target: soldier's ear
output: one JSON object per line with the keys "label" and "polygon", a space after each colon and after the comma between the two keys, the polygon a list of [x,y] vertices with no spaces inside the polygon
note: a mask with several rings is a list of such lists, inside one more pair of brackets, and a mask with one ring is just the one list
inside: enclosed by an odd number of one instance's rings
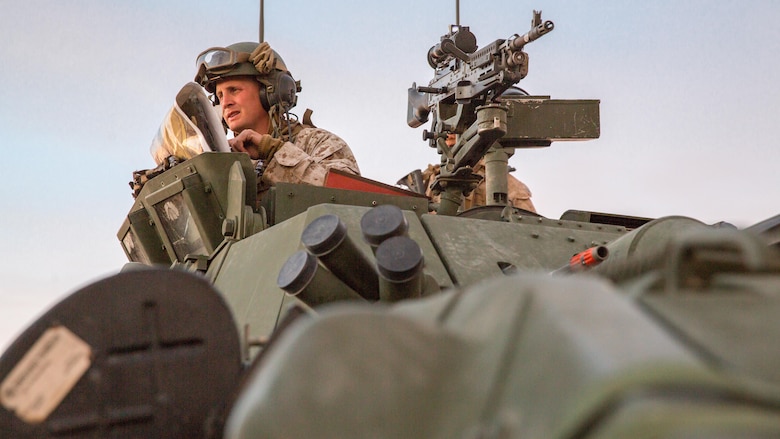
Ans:
{"label": "soldier's ear", "polygon": [[262,80],[258,79],[260,86],[260,98],[262,106],[266,111],[270,111],[271,107],[278,105],[281,107],[281,111],[286,111],[294,107],[297,103],[297,97],[296,93],[300,88],[299,82],[295,81],[289,73],[276,70]]}

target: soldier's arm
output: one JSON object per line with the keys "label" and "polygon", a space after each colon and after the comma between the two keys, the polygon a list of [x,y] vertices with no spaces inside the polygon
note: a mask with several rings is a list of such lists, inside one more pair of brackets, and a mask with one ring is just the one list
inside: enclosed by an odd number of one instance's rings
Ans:
{"label": "soldier's arm", "polygon": [[335,169],[354,174],[359,175],[360,173],[355,157],[346,142],[334,134],[325,130],[309,128],[300,131],[294,143],[286,142],[275,152],[272,160],[268,164],[263,174],[264,184],[274,184],[279,182],[302,183],[321,186],[329,169]]}
{"label": "soldier's arm", "polygon": [[522,182],[509,173],[507,182],[508,184],[508,197],[514,207],[526,210],[532,212],[537,212],[531,199],[532,195],[530,189]]}

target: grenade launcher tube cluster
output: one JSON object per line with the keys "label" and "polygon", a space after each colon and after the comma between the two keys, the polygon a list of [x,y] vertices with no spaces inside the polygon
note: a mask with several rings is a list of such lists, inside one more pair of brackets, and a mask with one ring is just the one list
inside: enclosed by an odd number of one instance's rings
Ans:
{"label": "grenade launcher tube cluster", "polygon": [[303,231],[301,241],[306,250],[300,250],[289,257],[280,271],[277,281],[279,287],[313,307],[332,301],[360,299],[372,301],[396,301],[411,297],[419,297],[422,293],[424,283],[422,250],[416,242],[408,237],[408,223],[398,206],[384,205],[369,210],[361,219],[361,230],[364,241],[370,245],[376,259],[372,262],[350,238],[345,224],[338,216],[331,214],[322,215],[311,222]]}

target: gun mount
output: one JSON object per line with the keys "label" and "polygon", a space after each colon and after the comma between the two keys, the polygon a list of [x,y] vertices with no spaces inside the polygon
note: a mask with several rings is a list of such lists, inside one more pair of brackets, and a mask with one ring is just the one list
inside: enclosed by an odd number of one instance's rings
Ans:
{"label": "gun mount", "polygon": [[[527,44],[540,38],[555,29],[552,21],[541,21],[541,11],[534,11],[531,29],[521,36],[516,34],[505,40],[499,39],[478,50],[475,37],[468,27],[453,26],[428,53],[428,63],[434,70],[434,77],[427,87],[418,87],[415,82],[408,91],[407,124],[415,129],[427,122],[432,112],[431,131],[423,130],[423,137],[441,156],[441,172],[432,186],[433,192],[442,195],[438,213],[449,215],[457,213],[463,199],[480,181],[481,177],[472,174],[471,169],[485,156],[486,164],[487,204],[492,205],[507,205],[507,185],[506,178],[508,161],[517,147],[548,147],[552,141],[594,139],[600,136],[598,100],[553,100],[548,96],[529,96],[520,89],[521,93],[509,93],[515,90],[514,85],[527,76],[529,58],[524,49]],[[449,145],[446,138],[451,135],[457,135],[455,142]]]}

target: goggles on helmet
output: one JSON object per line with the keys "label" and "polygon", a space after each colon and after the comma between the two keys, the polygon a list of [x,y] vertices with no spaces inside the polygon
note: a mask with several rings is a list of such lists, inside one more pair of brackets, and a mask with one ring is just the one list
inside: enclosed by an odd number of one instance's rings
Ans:
{"label": "goggles on helmet", "polygon": [[204,69],[206,73],[212,73],[216,74],[228,71],[235,65],[249,60],[250,54],[245,52],[238,52],[231,49],[218,47],[213,47],[202,52],[196,59],[196,65],[199,70]]}
{"label": "goggles on helmet", "polygon": [[251,64],[247,64],[249,60],[250,54],[245,52],[240,52],[227,48],[215,47],[206,50],[199,55],[196,60],[196,65],[198,69],[195,79],[196,82],[207,89],[210,93],[214,92],[213,82],[223,75],[229,74],[236,69],[243,70],[240,65],[245,64],[252,67],[250,71],[257,72]]}

